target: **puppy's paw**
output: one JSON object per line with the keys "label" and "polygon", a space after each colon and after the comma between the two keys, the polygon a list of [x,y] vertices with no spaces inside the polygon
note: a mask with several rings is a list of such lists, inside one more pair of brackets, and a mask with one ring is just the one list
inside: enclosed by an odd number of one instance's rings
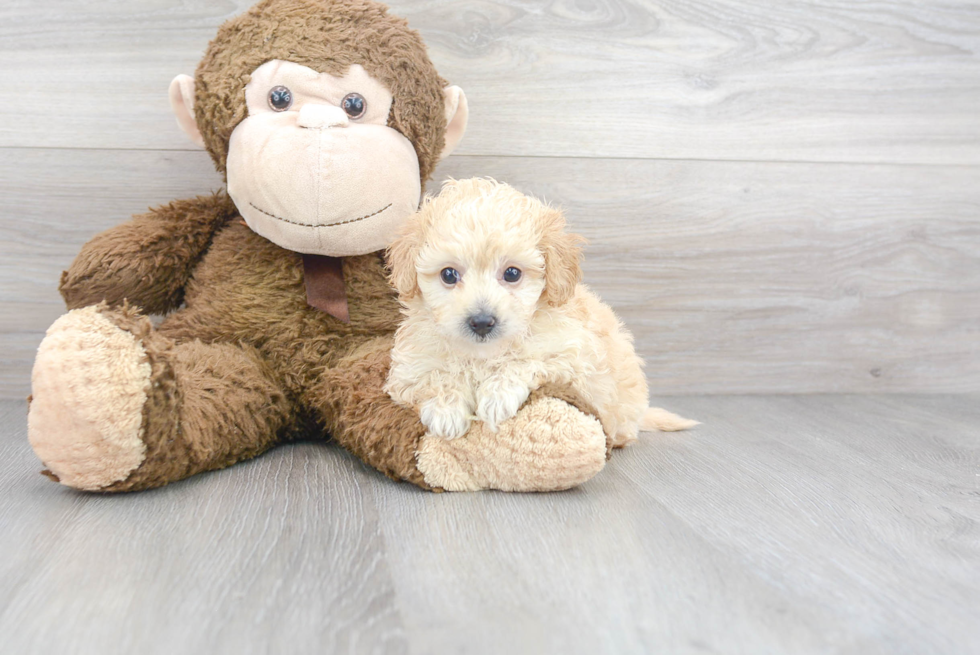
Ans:
{"label": "puppy's paw", "polygon": [[501,423],[515,416],[520,408],[528,398],[530,390],[527,385],[515,380],[496,379],[492,378],[482,384],[478,392],[477,418],[485,423],[489,431],[496,432]]}
{"label": "puppy's paw", "polygon": [[420,408],[420,420],[429,429],[429,435],[446,439],[455,439],[463,436],[469,431],[471,421],[469,409],[461,404],[449,404],[439,399],[430,399],[422,404]]}

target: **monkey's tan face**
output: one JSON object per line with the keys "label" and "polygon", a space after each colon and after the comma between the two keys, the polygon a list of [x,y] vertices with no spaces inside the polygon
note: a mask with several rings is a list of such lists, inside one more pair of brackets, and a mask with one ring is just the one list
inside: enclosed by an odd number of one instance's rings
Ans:
{"label": "monkey's tan face", "polygon": [[245,90],[248,115],[234,130],[230,139],[227,166],[228,191],[246,222],[255,232],[286,249],[304,253],[337,256],[359,255],[386,247],[403,221],[417,209],[421,195],[419,163],[411,142],[386,124],[393,98],[387,89],[356,64],[341,78],[297,64],[274,59],[255,69]]}

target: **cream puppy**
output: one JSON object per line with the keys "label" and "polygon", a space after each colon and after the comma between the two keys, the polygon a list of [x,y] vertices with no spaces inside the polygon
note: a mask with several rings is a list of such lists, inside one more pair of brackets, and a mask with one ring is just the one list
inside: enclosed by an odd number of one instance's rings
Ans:
{"label": "cream puppy", "polygon": [[447,182],[438,197],[427,198],[388,251],[392,282],[399,292],[406,318],[396,334],[386,390],[396,402],[416,408],[431,435],[450,439],[464,436],[475,418],[495,431],[500,423],[514,416],[533,390],[549,382],[569,386],[594,407],[611,445],[618,448],[636,439],[638,429],[678,430],[697,424],[662,410],[648,408],[648,386],[642,371],[643,361],[633,352],[632,337],[610,308],[579,282],[582,237],[564,232],[565,221],[561,212],[494,180],[473,179]]}

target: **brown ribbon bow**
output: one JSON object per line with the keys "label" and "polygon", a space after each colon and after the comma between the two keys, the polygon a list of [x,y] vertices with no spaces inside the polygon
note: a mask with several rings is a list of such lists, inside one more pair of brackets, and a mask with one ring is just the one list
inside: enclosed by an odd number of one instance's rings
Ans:
{"label": "brown ribbon bow", "polygon": [[335,317],[345,323],[350,323],[350,319],[343,272],[343,263],[342,258],[321,255],[303,254],[305,284],[308,304]]}

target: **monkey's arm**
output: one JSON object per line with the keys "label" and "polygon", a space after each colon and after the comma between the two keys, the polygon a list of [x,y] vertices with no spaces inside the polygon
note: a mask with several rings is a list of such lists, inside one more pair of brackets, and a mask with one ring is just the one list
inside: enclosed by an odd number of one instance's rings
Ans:
{"label": "monkey's arm", "polygon": [[62,274],[59,289],[69,309],[93,305],[105,300],[111,305],[118,305],[125,299],[149,314],[165,313],[178,307],[183,298],[183,289],[200,257],[207,248],[215,231],[238,214],[227,193],[219,192],[212,195],[177,201],[135,216],[130,221],[100,233],[85,245],[68,270]]}

